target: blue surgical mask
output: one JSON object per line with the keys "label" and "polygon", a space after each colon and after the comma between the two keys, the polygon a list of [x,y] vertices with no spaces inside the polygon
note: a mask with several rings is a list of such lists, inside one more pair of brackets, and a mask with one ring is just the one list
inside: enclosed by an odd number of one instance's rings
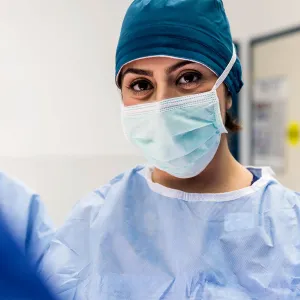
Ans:
{"label": "blue surgical mask", "polygon": [[161,101],[125,107],[122,107],[122,118],[124,133],[131,142],[140,149],[150,164],[163,171],[178,178],[190,178],[198,175],[207,167],[214,157],[220,144],[222,134],[227,132],[222,119],[217,91],[218,88],[223,82],[228,75],[236,60],[236,53],[234,48],[232,59],[223,73],[219,78],[211,91],[199,94],[192,95],[168,99]]}

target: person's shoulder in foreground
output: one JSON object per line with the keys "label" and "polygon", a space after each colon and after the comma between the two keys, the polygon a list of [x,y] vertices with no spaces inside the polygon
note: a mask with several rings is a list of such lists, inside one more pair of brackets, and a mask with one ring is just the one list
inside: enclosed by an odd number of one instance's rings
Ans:
{"label": "person's shoulder in foreground", "polygon": [[0,211],[0,279],[0,299],[10,300],[14,299],[33,300],[54,300],[47,288],[42,281],[37,275],[34,267],[31,263],[29,258],[22,253],[15,240],[15,239],[3,219]]}
{"label": "person's shoulder in foreground", "polygon": [[300,268],[300,195],[286,188],[274,179],[268,168],[248,168],[259,179],[251,186],[241,190],[219,194],[191,194],[168,188],[151,181],[151,169],[139,166],[115,178],[108,184],[95,191],[76,205],[67,222],[57,233],[45,258],[44,267],[49,264],[52,269],[47,278],[56,291],[67,299],[79,299],[86,297],[90,299],[108,299],[128,299],[124,296],[132,295],[130,299],[159,299],[165,295],[178,295],[178,299],[202,299],[199,295],[215,299],[222,294],[229,294],[231,299],[289,299],[285,297],[298,295]]}
{"label": "person's shoulder in foreground", "polygon": [[4,173],[0,171],[0,211],[4,220],[8,225],[15,236],[19,247],[24,254],[32,259],[34,263],[38,264],[47,248],[54,234],[54,228],[50,220],[45,211],[44,206],[40,199],[40,197],[21,182],[8,176]]}

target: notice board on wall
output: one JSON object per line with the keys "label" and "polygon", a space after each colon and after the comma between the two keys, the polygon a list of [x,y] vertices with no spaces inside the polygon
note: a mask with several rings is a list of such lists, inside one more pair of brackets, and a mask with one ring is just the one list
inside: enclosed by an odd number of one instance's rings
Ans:
{"label": "notice board on wall", "polygon": [[300,141],[297,143],[297,124],[300,124],[300,26],[295,28],[274,34],[262,37],[252,40],[251,45],[251,49],[252,69],[251,73],[252,89],[252,116],[251,120],[252,130],[252,164],[260,166],[271,166],[277,175],[277,178],[285,185],[295,190],[299,190],[300,182]]}

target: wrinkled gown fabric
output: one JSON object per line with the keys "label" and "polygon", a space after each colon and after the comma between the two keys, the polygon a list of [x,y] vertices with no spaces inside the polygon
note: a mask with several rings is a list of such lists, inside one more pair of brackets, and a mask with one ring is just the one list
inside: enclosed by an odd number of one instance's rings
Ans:
{"label": "wrinkled gown fabric", "polygon": [[57,233],[43,261],[42,268],[52,268],[52,272],[48,273],[47,281],[63,299],[115,300],[128,299],[134,300],[149,299],[179,300],[186,299],[200,300],[295,299],[300,299],[300,195],[284,187],[274,179],[269,169],[248,169],[259,178],[252,186],[236,191],[220,194],[190,194],[164,187],[151,181],[151,169],[140,166],[115,178],[108,184],[95,191],[76,205],[67,222]]}

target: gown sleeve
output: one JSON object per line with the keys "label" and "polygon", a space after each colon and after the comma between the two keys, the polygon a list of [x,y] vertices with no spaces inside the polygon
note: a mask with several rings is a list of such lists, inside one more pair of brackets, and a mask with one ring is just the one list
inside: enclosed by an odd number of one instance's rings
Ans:
{"label": "gown sleeve", "polygon": [[30,259],[37,267],[48,248],[55,231],[51,221],[46,212],[43,204],[37,194],[32,191],[22,183],[9,177],[2,173],[0,173],[0,213],[4,222],[6,223],[14,236],[20,250],[29,259]]}
{"label": "gown sleeve", "polygon": [[42,279],[37,276],[35,267],[30,262],[27,256],[24,256],[21,250],[18,246],[13,235],[4,221],[0,214],[0,258],[0,299],[22,299],[41,300],[39,299],[48,300],[54,300],[53,296],[50,294],[49,290],[42,281]]}

